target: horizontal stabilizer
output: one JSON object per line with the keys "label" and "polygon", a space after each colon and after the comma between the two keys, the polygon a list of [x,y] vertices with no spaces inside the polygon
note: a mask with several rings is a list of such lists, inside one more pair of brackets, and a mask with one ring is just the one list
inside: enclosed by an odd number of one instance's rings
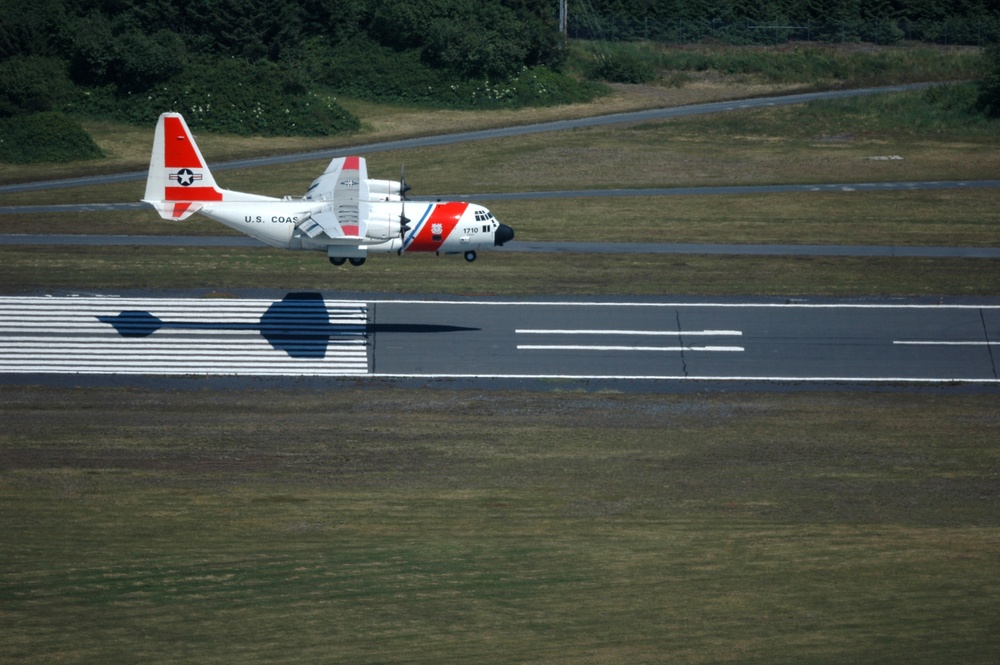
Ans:
{"label": "horizontal stabilizer", "polygon": [[175,221],[183,221],[202,208],[203,204],[195,202],[155,201],[145,200],[144,202],[149,204],[156,209],[159,214],[163,219]]}

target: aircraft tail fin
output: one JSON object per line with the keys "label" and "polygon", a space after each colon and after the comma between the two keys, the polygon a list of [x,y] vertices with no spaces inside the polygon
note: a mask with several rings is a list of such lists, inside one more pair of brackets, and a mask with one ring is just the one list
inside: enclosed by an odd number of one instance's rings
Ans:
{"label": "aircraft tail fin", "polygon": [[160,115],[156,128],[145,193],[143,201],[152,205],[164,219],[179,220],[185,219],[208,203],[223,201],[228,193],[218,187],[183,117],[177,113],[165,113]]}

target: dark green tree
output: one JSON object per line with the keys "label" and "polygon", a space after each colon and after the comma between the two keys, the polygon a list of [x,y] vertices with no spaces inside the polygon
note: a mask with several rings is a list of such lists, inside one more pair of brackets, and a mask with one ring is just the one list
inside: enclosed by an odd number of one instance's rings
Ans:
{"label": "dark green tree", "polygon": [[993,118],[1000,118],[1000,45],[993,45],[985,50],[984,54],[985,66],[985,74],[980,84],[979,105],[987,115]]}

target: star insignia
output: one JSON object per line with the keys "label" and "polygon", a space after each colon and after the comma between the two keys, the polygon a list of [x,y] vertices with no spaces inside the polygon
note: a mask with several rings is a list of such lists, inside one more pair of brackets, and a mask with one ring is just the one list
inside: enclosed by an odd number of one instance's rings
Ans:
{"label": "star insignia", "polygon": [[187,187],[191,185],[196,181],[202,180],[203,176],[199,173],[194,173],[191,169],[185,168],[169,176],[170,180],[178,182],[178,184],[184,187]]}

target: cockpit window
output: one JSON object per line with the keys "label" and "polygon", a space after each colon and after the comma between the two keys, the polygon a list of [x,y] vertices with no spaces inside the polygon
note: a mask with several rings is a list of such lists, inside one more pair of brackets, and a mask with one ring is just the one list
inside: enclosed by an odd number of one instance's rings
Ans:
{"label": "cockpit window", "polygon": [[489,221],[494,219],[493,215],[490,211],[483,209],[479,209],[475,211],[475,217],[476,221],[481,222]]}

